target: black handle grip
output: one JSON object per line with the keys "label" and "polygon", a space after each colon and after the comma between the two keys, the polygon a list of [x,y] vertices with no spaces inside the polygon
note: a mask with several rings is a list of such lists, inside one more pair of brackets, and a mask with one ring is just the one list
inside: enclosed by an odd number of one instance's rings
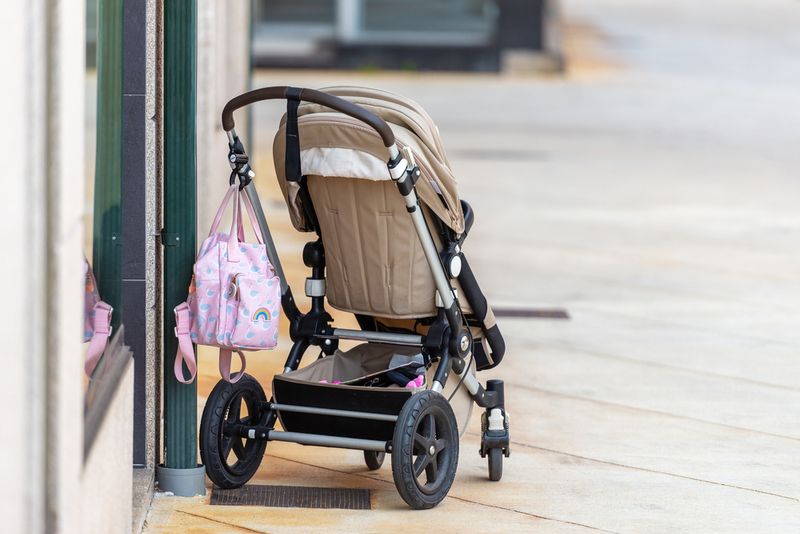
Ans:
{"label": "black handle grip", "polygon": [[[299,91],[299,100],[315,103],[332,109],[362,121],[370,126],[378,132],[387,148],[395,145],[395,138],[391,129],[385,121],[370,111],[353,103],[325,92],[304,88]],[[222,116],[222,126],[227,133],[235,127],[233,112],[240,108],[260,101],[274,99],[287,99],[287,92],[293,88],[285,86],[274,86],[253,90],[235,97],[228,102],[223,109]]]}
{"label": "black handle grip", "polygon": [[495,324],[488,328],[484,321],[488,311],[488,303],[480,288],[467,260],[462,252],[461,259],[461,271],[458,278],[463,293],[472,308],[473,313],[479,320],[492,354],[493,366],[497,365],[503,357],[505,350],[505,345],[504,340],[497,325]]}
{"label": "black handle grip", "polygon": [[485,336],[491,350],[493,362],[494,362],[493,367],[497,365],[503,358],[505,351],[505,343],[498,326],[495,324],[494,326],[485,331]]}

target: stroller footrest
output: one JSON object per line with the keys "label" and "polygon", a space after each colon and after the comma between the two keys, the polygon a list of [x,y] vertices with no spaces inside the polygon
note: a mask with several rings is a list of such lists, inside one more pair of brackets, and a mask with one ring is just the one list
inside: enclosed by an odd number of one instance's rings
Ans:
{"label": "stroller footrest", "polygon": [[382,452],[390,452],[390,442],[379,440],[362,439],[345,437],[283,431],[277,431],[273,430],[268,433],[268,440],[290,442],[306,445],[331,447]]}

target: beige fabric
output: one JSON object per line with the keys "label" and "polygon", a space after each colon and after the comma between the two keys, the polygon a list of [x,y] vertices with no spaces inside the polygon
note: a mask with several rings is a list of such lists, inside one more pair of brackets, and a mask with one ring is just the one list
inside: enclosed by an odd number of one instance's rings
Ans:
{"label": "beige fabric", "polygon": [[316,360],[307,366],[283,375],[303,382],[320,382],[325,379],[329,384],[335,381],[347,381],[386,370],[392,357],[397,354],[408,356],[419,354],[419,349],[412,347],[407,347],[375,343],[363,343],[347,351],[338,350],[331,356]]}
{"label": "beige fabric", "polygon": [[[326,379],[330,384],[335,380],[346,381],[387,369],[392,356],[396,354],[411,355],[418,354],[419,350],[415,348],[375,343],[364,343],[345,352],[337,350],[333,355],[319,359],[307,366],[281,376],[293,380],[316,383]],[[472,411],[473,401],[465,387],[462,386],[449,402],[456,417],[460,435],[464,433]],[[443,391],[444,396],[449,398],[459,385],[458,376],[452,375]],[[438,365],[434,364],[426,373],[426,383],[430,384],[433,380]],[[375,389],[361,386],[341,386],[363,390]],[[469,371],[475,375],[474,362]]]}
{"label": "beige fabric", "polygon": [[[399,147],[411,147],[421,172],[421,178],[416,187],[421,200],[442,220],[456,232],[463,231],[463,215],[458,197],[456,180],[449,167],[435,126],[423,111],[413,112],[409,106],[385,99],[383,92],[360,88],[350,88],[359,91],[359,95],[369,92],[375,93],[373,98],[343,96],[377,114],[389,122],[395,134]],[[363,151],[383,161],[388,161],[388,153],[377,133],[364,123],[315,104],[303,103],[298,110],[298,123],[301,153],[301,166],[304,174],[309,174],[302,160],[302,151],[315,147],[343,148]],[[303,220],[302,209],[292,191],[297,186],[285,183],[285,115],[273,143],[273,153],[277,176],[288,203],[293,224],[301,231],[308,230]],[[360,178],[343,169],[330,175]],[[381,174],[388,175],[388,170],[384,169]]]}
{"label": "beige fabric", "polygon": [[398,123],[412,130],[430,147],[434,147],[439,160],[449,167],[449,162],[442,144],[438,128],[433,120],[421,106],[412,100],[400,95],[378,89],[353,86],[332,86],[321,90],[349,100],[360,105],[372,108],[375,113],[375,107],[386,109],[400,114],[393,117],[400,117]]}
{"label": "beige fabric", "polygon": [[373,155],[357,150],[346,148],[324,147],[312,147],[301,151],[301,163],[304,174],[326,177],[335,176],[345,176],[353,178],[380,181],[392,181],[386,170],[386,163]]}
{"label": "beige fabric", "polygon": [[486,329],[488,330],[494,327],[497,323],[496,318],[491,307],[487,305],[485,314],[483,319],[483,323]]}
{"label": "beige fabric", "polygon": [[[435,301],[435,284],[410,216],[385,164],[388,154],[378,134],[364,123],[314,104],[302,103],[298,111],[298,122],[302,172],[307,176],[309,191],[319,223],[326,252],[328,301],[335,308],[364,315],[402,319],[428,317],[436,314]],[[371,89],[344,87],[330,88],[330,92],[364,106],[389,121],[400,145],[411,147],[421,171],[421,177],[416,187],[426,218],[437,217],[456,232],[463,231],[463,216],[454,178],[449,168],[435,124],[419,106],[402,97]],[[273,150],[278,181],[287,203],[293,225],[299,230],[308,231],[297,184],[285,181],[285,116],[274,140]],[[431,233],[438,247],[441,243],[435,228]],[[471,311],[462,299],[462,309],[466,314]]]}
{"label": "beige fabric", "polygon": [[313,176],[308,178],[309,189],[320,226],[326,253],[327,279],[327,298],[331,305],[342,310],[369,315],[384,315],[399,318],[423,317],[435,314],[435,284],[413,225],[393,182],[376,182],[346,178],[324,178]]}
{"label": "beige fabric", "polygon": [[[337,309],[372,316],[411,319],[435,315],[435,283],[411,218],[407,212],[402,198],[393,182],[360,180],[350,178],[309,176],[308,181],[309,192],[313,200],[326,252],[328,302]],[[472,312],[465,300],[461,298],[462,312]],[[433,233],[434,241],[440,246],[438,235]],[[455,282],[456,291],[460,295],[460,287]]]}

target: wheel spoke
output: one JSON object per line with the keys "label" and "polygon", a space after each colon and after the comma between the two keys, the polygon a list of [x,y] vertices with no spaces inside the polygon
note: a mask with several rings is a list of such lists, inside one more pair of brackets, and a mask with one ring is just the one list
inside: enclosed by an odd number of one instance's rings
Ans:
{"label": "wheel spoke", "polygon": [[433,483],[436,481],[438,473],[438,458],[434,457],[428,463],[426,467],[426,475],[428,483]]}
{"label": "wheel spoke", "polygon": [[430,442],[427,438],[418,433],[414,433],[414,447],[416,453],[422,451],[427,452],[428,448],[429,448]]}
{"label": "wheel spoke", "polygon": [[222,452],[221,456],[222,460],[226,463],[232,448],[233,444],[235,438],[229,437],[224,437],[222,441]]}
{"label": "wheel spoke", "polygon": [[437,431],[435,415],[431,414],[426,414],[419,423],[418,431],[414,435],[414,453],[418,455],[413,465],[413,472],[415,477],[419,478],[425,471],[427,482],[425,483],[429,484],[435,481],[438,473],[438,466],[436,461],[436,457],[446,444],[442,439],[436,440]]}
{"label": "wheel spoke", "polygon": [[240,412],[241,406],[241,397],[237,396],[231,406],[228,412],[228,415],[226,419],[229,422],[235,423],[239,421]]}
{"label": "wheel spoke", "polygon": [[436,440],[436,422],[433,414],[426,415],[426,424],[427,436],[430,441]]}
{"label": "wheel spoke", "polygon": [[235,455],[240,460],[244,458],[245,450],[245,446],[242,439],[237,437],[238,438],[233,438],[233,442],[232,447]]}
{"label": "wheel spoke", "polygon": [[428,465],[430,462],[430,458],[427,453],[423,453],[419,454],[413,465],[413,471],[415,477],[419,477]]}

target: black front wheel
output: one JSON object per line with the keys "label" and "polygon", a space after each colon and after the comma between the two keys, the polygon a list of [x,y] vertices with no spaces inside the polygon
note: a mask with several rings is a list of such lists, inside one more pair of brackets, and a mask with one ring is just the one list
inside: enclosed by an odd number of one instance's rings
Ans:
{"label": "black front wheel", "polygon": [[246,374],[234,384],[222,380],[215,386],[207,400],[202,416],[199,434],[199,445],[202,462],[205,466],[207,475],[216,486],[227,489],[240,487],[250,480],[260,466],[267,444],[265,440],[251,439],[239,437],[233,431],[237,425],[253,425],[262,423],[267,415],[260,412],[260,406],[267,400],[262,387],[252,376]]}
{"label": "black front wheel", "polygon": [[443,395],[430,390],[426,390],[413,395],[404,405],[398,417],[393,435],[392,464],[393,477],[397,490],[405,502],[414,509],[429,509],[439,504],[446,496],[454,480],[457,468],[459,449],[457,423],[451,407]]}
{"label": "black front wheel", "polygon": [[497,481],[501,480],[503,471],[503,450],[500,448],[493,448],[488,451],[487,458],[488,456],[489,479],[492,481]]}

